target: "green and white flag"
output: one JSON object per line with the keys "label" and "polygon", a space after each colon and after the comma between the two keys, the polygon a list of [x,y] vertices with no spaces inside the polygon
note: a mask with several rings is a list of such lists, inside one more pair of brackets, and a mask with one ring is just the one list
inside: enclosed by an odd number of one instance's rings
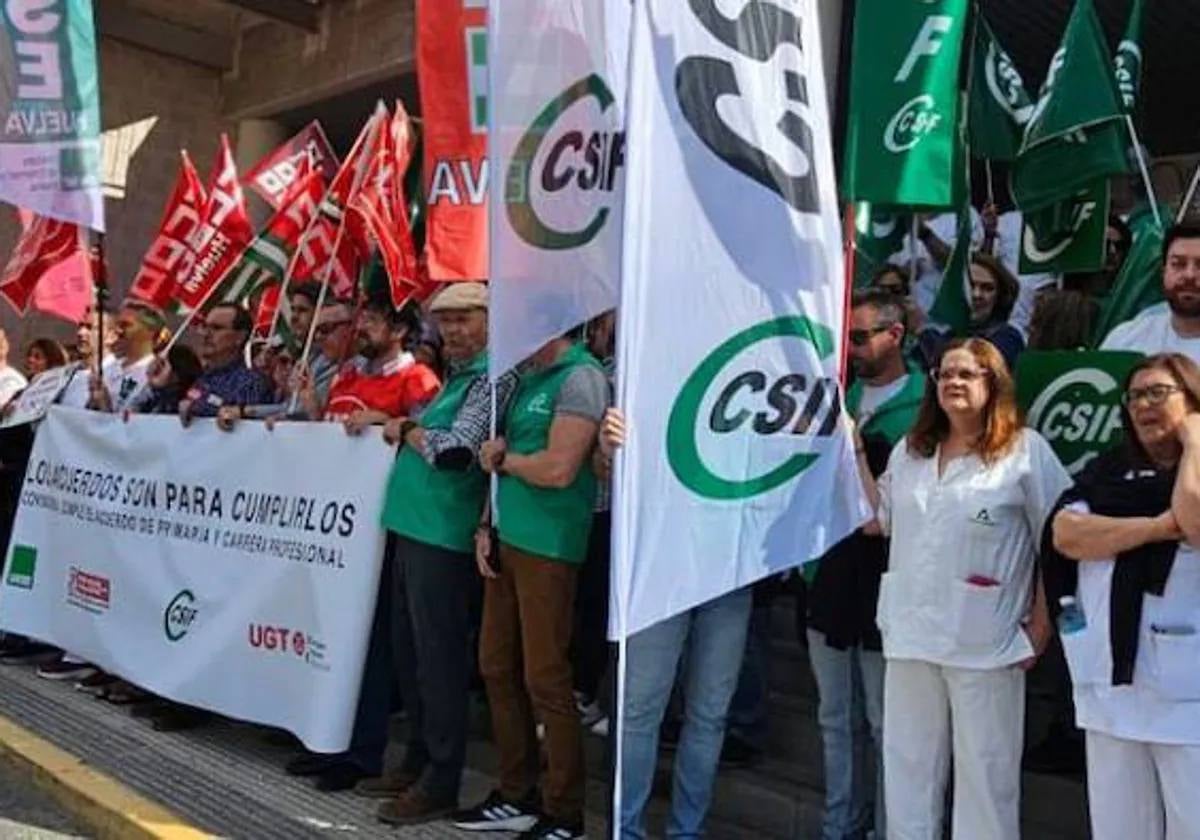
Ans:
{"label": "green and white flag", "polygon": [[1135,0],[1124,36],[1118,47],[1115,58],[1116,79],[1122,102],[1126,112],[1131,114],[1135,112],[1143,68],[1143,55],[1141,47],[1141,39],[1145,5],[1145,0]]}
{"label": "green and white flag", "polygon": [[1068,200],[1056,203],[1025,217],[1022,235],[1019,269],[1021,275],[1096,271],[1104,267],[1106,256],[1106,237],[1110,203],[1110,185],[1107,178],[1102,178]]}
{"label": "green and white flag", "polygon": [[930,320],[948,328],[956,335],[965,335],[970,327],[971,319],[970,266],[972,231],[970,208],[964,205],[958,215],[955,243],[945,269],[937,295],[929,313]]}
{"label": "green and white flag", "polygon": [[974,157],[999,161],[1010,161],[1015,159],[1021,147],[1026,127],[1034,112],[1034,104],[1015,65],[999,43],[981,15],[977,21],[968,117],[971,150]]}
{"label": "green and white flag", "polygon": [[1099,178],[1127,171],[1127,137],[1123,111],[1104,34],[1092,0],[1077,0],[1060,48],[1054,55],[1012,173],[1012,192],[1017,205],[1026,215],[1072,197],[1080,191],[1088,188]]}
{"label": "green and white flag", "polygon": [[1102,303],[1092,342],[1098,347],[1114,328],[1139,314],[1144,310],[1164,300],[1162,281],[1163,261],[1162,256],[1165,232],[1162,226],[1151,220],[1144,224],[1136,235],[1131,249],[1114,283],[1110,294]]}
{"label": "green and white flag", "polygon": [[101,129],[95,31],[91,0],[4,2],[0,16],[4,28],[0,41],[0,110],[0,200],[45,216],[102,231],[105,227],[102,189],[100,135]]}
{"label": "green and white flag", "polygon": [[961,184],[955,179],[964,153],[959,127],[962,104],[960,71],[970,0],[858,0],[851,67],[851,99],[843,177],[844,198],[881,204],[950,207],[959,204]]}
{"label": "green and white flag", "polygon": [[857,205],[855,214],[854,273],[854,284],[855,288],[868,286],[878,271],[887,263],[889,258],[903,247],[905,236],[909,231],[911,217],[897,208],[881,208],[864,202]]}

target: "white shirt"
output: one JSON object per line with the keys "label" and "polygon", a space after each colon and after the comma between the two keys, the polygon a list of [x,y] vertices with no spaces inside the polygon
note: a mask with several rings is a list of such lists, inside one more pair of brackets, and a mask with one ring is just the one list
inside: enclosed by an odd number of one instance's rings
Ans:
{"label": "white shirt", "polygon": [[[89,390],[92,366],[80,367],[61,394],[58,401],[62,405],[77,408],[86,408],[91,394]],[[102,374],[106,382],[112,374],[113,368],[119,368],[119,363],[114,355],[106,355],[102,363]]]}
{"label": "white shirt", "polygon": [[[1200,745],[1200,552],[1181,542],[1163,596],[1145,595],[1132,685],[1111,686],[1112,663],[1109,612],[1114,560],[1080,562],[1077,597],[1088,625],[1083,630],[1062,636],[1074,687],[1077,723],[1079,727],[1123,739],[1159,743]],[[1192,628],[1192,635],[1165,635],[1154,630],[1164,628]],[[1086,505],[1077,506],[1086,513]]]}
{"label": "white shirt", "polygon": [[14,396],[25,388],[28,383],[25,377],[18,370],[6,365],[0,368],[0,410],[12,400]]}
{"label": "white shirt", "polygon": [[[888,259],[890,263],[911,269],[915,260],[916,271],[911,286],[913,299],[923,312],[927,313],[935,301],[943,276],[943,271],[933,259],[925,245],[919,239],[914,243],[911,233],[906,235],[902,249]],[[926,225],[939,239],[952,249],[957,239],[957,213],[944,213],[928,221]],[[971,207],[972,248],[978,248],[983,242],[983,230],[981,217],[975,209]]]}
{"label": "white shirt", "polygon": [[155,357],[149,354],[127,366],[123,363],[114,364],[103,369],[105,385],[109,393],[114,412],[123,412],[136,402],[148,386],[148,372]]}
{"label": "white shirt", "polygon": [[1175,330],[1171,321],[1172,314],[1168,305],[1164,303],[1150,308],[1112,330],[1101,345],[1101,350],[1124,350],[1141,352],[1149,355],[1171,352],[1181,353],[1200,364],[1200,337],[1188,338],[1180,336]]}
{"label": "white shirt", "polygon": [[1027,340],[1037,292],[1045,286],[1057,284],[1060,276],[1048,273],[1020,275],[1020,261],[1023,231],[1023,216],[1020,211],[1014,210],[1001,215],[997,222],[996,245],[996,255],[1006,267],[1019,281],[1019,290],[1009,321]]}
{"label": "white shirt", "polygon": [[[1010,452],[989,466],[973,453],[947,462],[942,477],[937,474],[938,454],[926,459],[908,451],[906,440],[896,445],[879,485],[881,499],[879,519],[890,540],[889,570],[882,578],[877,615],[886,659],[914,659],[957,668],[993,669],[1011,665],[1034,655],[1021,624],[1031,605],[1034,563],[1046,517],[1071,480],[1047,442],[1035,432],[1025,428]],[[994,585],[981,585],[980,580],[995,581]]]}
{"label": "white shirt", "polygon": [[860,428],[868,423],[877,409],[902,391],[907,384],[910,374],[904,374],[893,382],[880,386],[864,385],[855,420]]}

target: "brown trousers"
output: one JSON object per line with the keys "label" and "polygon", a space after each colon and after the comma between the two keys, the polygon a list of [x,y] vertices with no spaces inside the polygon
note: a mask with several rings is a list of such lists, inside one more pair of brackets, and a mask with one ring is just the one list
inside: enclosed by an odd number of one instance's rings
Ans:
{"label": "brown trousers", "polygon": [[585,779],[582,729],[573,695],[572,672],[568,652],[572,632],[577,566],[525,553],[502,542],[500,549],[500,577],[486,580],[480,643],[480,666],[491,710],[494,737],[500,753],[500,792],[506,799],[517,801],[529,795],[539,781],[540,755],[534,720],[544,725],[547,771],[542,787],[543,809],[548,817],[566,821],[582,821]]}

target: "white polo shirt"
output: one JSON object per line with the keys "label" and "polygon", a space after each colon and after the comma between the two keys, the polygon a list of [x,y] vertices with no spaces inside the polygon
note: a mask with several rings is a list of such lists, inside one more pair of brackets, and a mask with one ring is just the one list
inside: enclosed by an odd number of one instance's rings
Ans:
{"label": "white polo shirt", "polygon": [[1031,605],[1034,563],[1045,521],[1056,500],[1073,483],[1046,441],[1036,432],[1025,429],[1008,454],[989,466],[973,453],[947,462],[943,476],[937,473],[938,454],[926,459],[908,451],[906,440],[896,444],[879,485],[881,499],[879,519],[890,540],[889,571],[882,576],[877,615],[885,658],[919,660],[957,668],[992,669],[1012,665],[1034,654],[1021,625]]}
{"label": "white polo shirt", "polygon": [[[1110,623],[1110,598],[1115,561],[1110,560],[1080,562],[1077,595],[1087,623],[1082,631],[1061,636],[1072,678],[1078,727],[1122,739],[1156,743],[1200,745],[1200,552],[1186,543],[1181,543],[1162,597],[1145,594],[1132,685],[1113,686]],[[1088,512],[1082,502],[1073,508]]]}
{"label": "white polo shirt", "polygon": [[1166,302],[1149,308],[1138,315],[1114,328],[1104,340],[1100,350],[1120,350],[1141,352],[1150,355],[1161,353],[1176,352],[1187,356],[1200,364],[1200,337],[1192,338],[1180,336],[1175,330],[1171,320],[1172,313]]}

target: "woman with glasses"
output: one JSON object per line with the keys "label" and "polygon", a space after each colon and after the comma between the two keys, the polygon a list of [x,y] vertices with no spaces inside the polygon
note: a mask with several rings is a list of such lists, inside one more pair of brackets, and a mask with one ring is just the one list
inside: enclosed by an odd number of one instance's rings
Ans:
{"label": "woman with glasses", "polygon": [[1007,365],[991,342],[975,338],[950,342],[934,369],[913,429],[893,451],[875,492],[868,469],[859,468],[869,492],[877,496],[879,527],[890,536],[889,570],[882,577],[877,614],[885,658],[883,752],[888,837],[910,840],[941,840],[946,784],[953,764],[952,837],[956,840],[1010,840],[1019,836],[1020,763],[1023,739],[1025,670],[1033,665],[1052,632],[1044,597],[1034,575],[1036,548],[1046,517],[1071,481],[1047,443],[1037,433],[1022,426]]}
{"label": "woman with glasses", "polygon": [[1192,546],[1200,543],[1200,367],[1182,354],[1161,354],[1142,360],[1129,375],[1123,397],[1124,444],[1092,462],[1060,501],[1046,558],[1046,589],[1060,609],[1059,626],[1074,686],[1077,725],[1086,732],[1088,782],[1092,835],[1096,840],[1188,838],[1200,837],[1200,553]]}

